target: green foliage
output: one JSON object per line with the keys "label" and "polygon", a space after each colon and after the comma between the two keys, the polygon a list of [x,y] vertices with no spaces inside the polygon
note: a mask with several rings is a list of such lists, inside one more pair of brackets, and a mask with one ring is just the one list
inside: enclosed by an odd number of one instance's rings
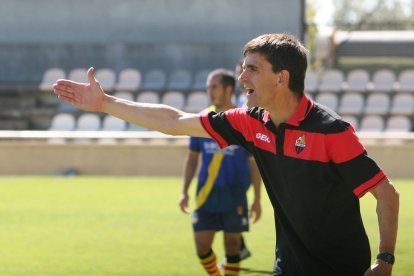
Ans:
{"label": "green foliage", "polygon": [[407,1],[395,0],[380,0],[376,1],[366,0],[338,0],[334,2],[335,9],[334,18],[334,24],[337,29],[348,30],[410,30],[414,27],[413,12],[411,8],[406,6]]}
{"label": "green foliage", "polygon": [[[204,275],[194,251],[190,216],[181,213],[178,207],[178,200],[181,189],[181,178],[113,177],[76,177],[72,178],[50,177],[2,177],[0,183],[0,275],[176,275]],[[242,275],[270,275],[273,261],[275,237],[272,208],[263,189],[263,217],[258,223],[251,226],[251,231],[246,234],[246,240],[253,253],[251,258],[242,263]],[[399,181],[395,183],[401,194],[401,209],[400,226],[394,275],[411,275],[411,253],[414,249],[413,235],[414,221],[412,211],[414,207],[414,181]],[[375,209],[373,197],[367,194],[361,201],[366,227],[372,242],[373,254],[376,254],[377,240],[377,230]],[[222,236],[219,232],[215,241],[214,248],[220,260],[223,256]]]}

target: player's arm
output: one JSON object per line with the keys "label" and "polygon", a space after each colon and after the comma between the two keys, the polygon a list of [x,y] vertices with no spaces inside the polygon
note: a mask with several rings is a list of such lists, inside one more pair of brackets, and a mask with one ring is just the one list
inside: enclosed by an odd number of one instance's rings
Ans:
{"label": "player's arm", "polygon": [[180,209],[185,213],[189,213],[188,205],[189,197],[188,191],[197,169],[199,157],[199,153],[191,150],[187,153],[184,163],[184,171],[183,175],[184,175],[182,192],[179,203]]}
{"label": "player's arm", "polygon": [[259,170],[255,161],[253,157],[249,157],[249,164],[251,179],[252,185],[253,183],[254,193],[254,198],[253,202],[251,206],[251,214],[254,218],[253,223],[257,222],[260,219],[261,215],[261,202],[260,204],[261,196],[261,178]]}
{"label": "player's arm", "polygon": [[93,75],[94,69],[90,68],[88,71],[88,77],[89,83],[78,83],[68,80],[58,80],[54,86],[54,91],[60,100],[64,101],[84,110],[107,113],[131,123],[172,135],[187,135],[201,137],[209,137],[208,133],[204,130],[197,114],[187,113],[169,106],[158,104],[138,103],[118,98],[105,94],[98,82]]}
{"label": "player's arm", "polygon": [[[385,179],[374,189],[371,192],[377,200],[377,211],[379,231],[379,252],[381,253],[385,252],[394,254],[397,235],[398,225],[399,203],[399,194],[398,192],[387,178],[383,178]],[[367,272],[366,275],[378,275],[374,273],[380,273],[380,275],[391,275],[392,265],[389,264],[381,260],[376,260],[375,262]]]}

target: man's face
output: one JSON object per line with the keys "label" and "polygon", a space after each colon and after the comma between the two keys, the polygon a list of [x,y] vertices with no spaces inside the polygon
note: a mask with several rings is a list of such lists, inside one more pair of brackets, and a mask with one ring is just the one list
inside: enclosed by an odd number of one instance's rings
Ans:
{"label": "man's face", "polygon": [[275,94],[274,91],[277,86],[278,73],[274,73],[272,70],[272,66],[261,53],[247,53],[244,59],[243,66],[243,70],[239,77],[239,80],[246,94],[247,104],[248,107],[256,106],[265,108],[274,101]]}
{"label": "man's face", "polygon": [[225,90],[221,82],[221,76],[212,76],[214,77],[209,77],[207,81],[207,92],[210,99],[212,105],[219,107],[225,105],[226,101],[226,95]]}

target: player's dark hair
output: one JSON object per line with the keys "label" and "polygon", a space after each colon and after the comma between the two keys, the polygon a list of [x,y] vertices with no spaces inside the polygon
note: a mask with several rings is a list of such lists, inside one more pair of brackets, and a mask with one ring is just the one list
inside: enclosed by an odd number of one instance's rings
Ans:
{"label": "player's dark hair", "polygon": [[232,88],[232,92],[234,90],[236,82],[234,74],[231,70],[220,68],[218,69],[216,69],[211,72],[210,71],[209,78],[211,78],[216,76],[220,76],[221,78],[221,83],[223,86],[225,88],[229,86],[233,87]]}
{"label": "player's dark hair", "polygon": [[290,74],[289,84],[289,89],[297,93],[303,93],[304,89],[304,83],[307,66],[307,51],[300,41],[293,36],[288,34],[264,34],[247,42],[244,48],[244,57],[249,53],[261,53],[272,66],[272,70],[276,73],[286,69]]}

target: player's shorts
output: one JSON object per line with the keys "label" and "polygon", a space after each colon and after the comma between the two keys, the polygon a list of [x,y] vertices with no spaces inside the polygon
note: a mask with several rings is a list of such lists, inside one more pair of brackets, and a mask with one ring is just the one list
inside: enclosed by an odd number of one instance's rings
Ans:
{"label": "player's shorts", "polygon": [[201,231],[213,230],[217,231],[222,230],[225,232],[244,232],[249,230],[249,222],[247,209],[241,206],[228,212],[218,213],[213,213],[201,211],[194,211],[192,215],[192,219],[193,227],[194,232]]}

